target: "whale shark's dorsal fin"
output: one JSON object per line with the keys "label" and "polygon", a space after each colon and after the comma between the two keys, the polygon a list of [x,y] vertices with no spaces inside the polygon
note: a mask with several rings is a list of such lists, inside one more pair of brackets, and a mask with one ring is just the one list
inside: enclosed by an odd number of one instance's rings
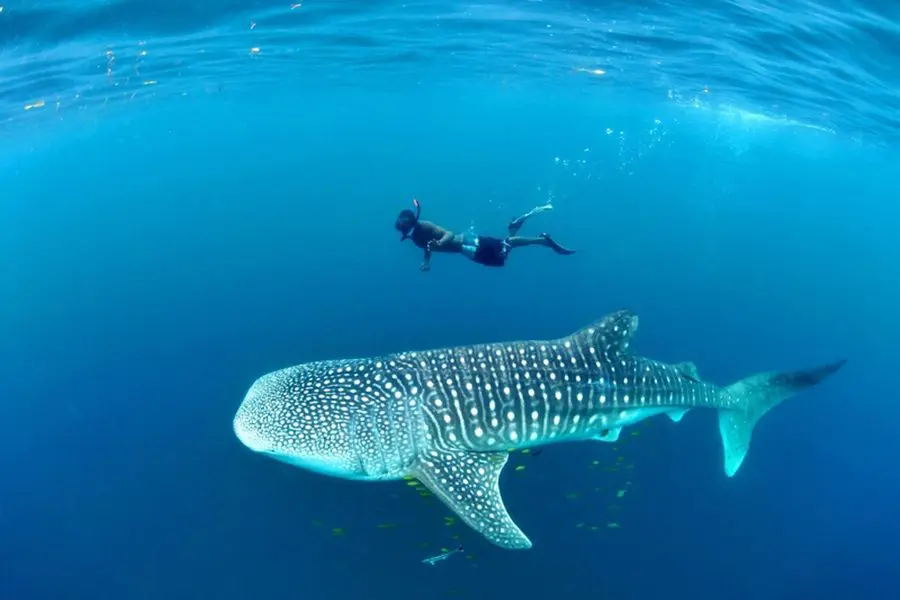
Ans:
{"label": "whale shark's dorsal fin", "polygon": [[591,348],[608,356],[613,356],[626,351],[638,326],[638,317],[630,310],[624,309],[609,314],[588,326],[581,329],[564,339],[572,342],[583,348]]}
{"label": "whale shark's dorsal fin", "polygon": [[701,381],[698,370],[695,364],[691,362],[682,362],[674,365],[674,366],[681,374],[681,375],[696,382],[700,382]]}
{"label": "whale shark's dorsal fin", "polygon": [[507,452],[485,452],[443,451],[433,450],[420,457],[410,473],[418,479],[468,525],[498,546],[509,549],[528,549],[533,545],[528,537],[519,529],[506,510],[499,488],[499,476],[508,459]]}

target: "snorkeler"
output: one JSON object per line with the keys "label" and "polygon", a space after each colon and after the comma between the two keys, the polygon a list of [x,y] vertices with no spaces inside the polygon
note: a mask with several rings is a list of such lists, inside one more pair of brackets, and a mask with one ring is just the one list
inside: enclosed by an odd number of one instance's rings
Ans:
{"label": "snorkeler", "polygon": [[551,204],[540,206],[512,220],[507,226],[508,236],[503,239],[470,233],[456,234],[433,223],[420,220],[421,204],[414,198],[415,212],[406,208],[396,218],[395,227],[402,234],[401,241],[410,238],[417,247],[424,249],[424,260],[420,270],[426,271],[430,270],[431,252],[460,253],[479,264],[494,267],[501,267],[505,265],[510,250],[519,247],[536,245],[548,247],[563,255],[570,255],[576,252],[560,245],[544,232],[537,237],[525,237],[517,236],[518,232],[529,217],[553,209]]}

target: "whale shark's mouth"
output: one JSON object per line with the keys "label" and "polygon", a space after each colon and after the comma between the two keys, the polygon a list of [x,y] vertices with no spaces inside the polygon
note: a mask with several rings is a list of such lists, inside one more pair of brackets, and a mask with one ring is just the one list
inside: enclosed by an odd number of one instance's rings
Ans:
{"label": "whale shark's mouth", "polygon": [[245,419],[238,417],[233,422],[234,433],[241,443],[249,449],[255,452],[265,452],[271,450],[271,444],[252,427],[248,427]]}

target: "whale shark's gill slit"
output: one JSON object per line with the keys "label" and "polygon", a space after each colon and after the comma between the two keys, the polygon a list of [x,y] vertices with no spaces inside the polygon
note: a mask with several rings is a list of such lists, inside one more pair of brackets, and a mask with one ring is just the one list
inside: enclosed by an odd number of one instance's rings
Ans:
{"label": "whale shark's gill slit", "polygon": [[[407,396],[401,401],[400,410],[402,425],[397,427],[397,439],[406,441],[408,444],[408,451],[411,456],[416,456],[418,452],[418,440],[416,439],[414,425],[413,406],[418,406],[418,400],[415,395],[407,391]],[[421,385],[421,381],[414,381],[417,386]],[[402,456],[402,462],[406,463],[406,457]]]}
{"label": "whale shark's gill slit", "polygon": [[441,446],[442,442],[441,429],[436,412],[432,405],[436,402],[442,401],[439,395],[433,392],[423,401],[422,412],[424,427],[425,445],[430,446],[430,445]]}
{"label": "whale shark's gill slit", "polygon": [[381,465],[382,473],[388,472],[386,451],[382,435],[379,427],[377,411],[377,405],[373,404],[366,410],[367,425],[371,428],[374,446],[373,460],[376,456],[380,459]]}
{"label": "whale shark's gill slit", "polygon": [[355,414],[351,412],[348,419],[348,445],[352,456],[357,464],[357,468],[362,472],[366,472],[366,466],[363,457],[363,451],[358,442],[360,438],[357,429],[357,419]]}
{"label": "whale shark's gill slit", "polygon": [[[473,400],[477,397],[470,392],[465,392],[465,386],[457,374],[457,388],[461,393],[452,399],[453,408],[455,412],[457,425],[456,430],[459,434],[465,447],[471,447],[472,445],[468,435],[468,430],[467,425],[468,419],[468,415],[464,414],[466,401]],[[450,439],[451,442],[455,440]]]}
{"label": "whale shark's gill slit", "polygon": [[[505,400],[502,398],[498,398],[499,403],[503,408],[502,412],[508,420],[508,411],[518,409],[518,418],[521,425],[521,434],[523,439],[527,439],[528,407],[528,401],[523,393],[520,385],[512,385],[516,392],[511,395]],[[509,382],[514,383],[514,378]]]}
{"label": "whale shark's gill slit", "polygon": [[400,429],[400,424],[396,417],[396,401],[388,401],[386,408],[386,431],[388,440],[391,442],[390,449],[385,448],[383,453],[386,457],[385,464],[385,473],[392,471],[399,460],[401,446],[403,438]]}

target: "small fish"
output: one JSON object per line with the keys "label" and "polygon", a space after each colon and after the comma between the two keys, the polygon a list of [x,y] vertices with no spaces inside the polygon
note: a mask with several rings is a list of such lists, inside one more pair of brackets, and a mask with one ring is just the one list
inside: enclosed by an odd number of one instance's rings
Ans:
{"label": "small fish", "polygon": [[434,566],[437,562],[445,560],[455,554],[463,552],[463,547],[464,546],[460,545],[456,548],[451,550],[443,549],[442,548],[443,552],[441,554],[431,557],[422,560],[422,562],[429,565]]}
{"label": "small fish", "polygon": [[518,465],[517,467],[516,465],[515,471],[522,471],[526,468],[525,467],[524,465]]}
{"label": "small fish", "polygon": [[389,529],[394,528],[398,526],[396,523],[381,523],[376,526],[380,529]]}
{"label": "small fish", "polygon": [[617,496],[618,498],[622,498],[625,494],[626,490],[622,489],[617,492]]}

